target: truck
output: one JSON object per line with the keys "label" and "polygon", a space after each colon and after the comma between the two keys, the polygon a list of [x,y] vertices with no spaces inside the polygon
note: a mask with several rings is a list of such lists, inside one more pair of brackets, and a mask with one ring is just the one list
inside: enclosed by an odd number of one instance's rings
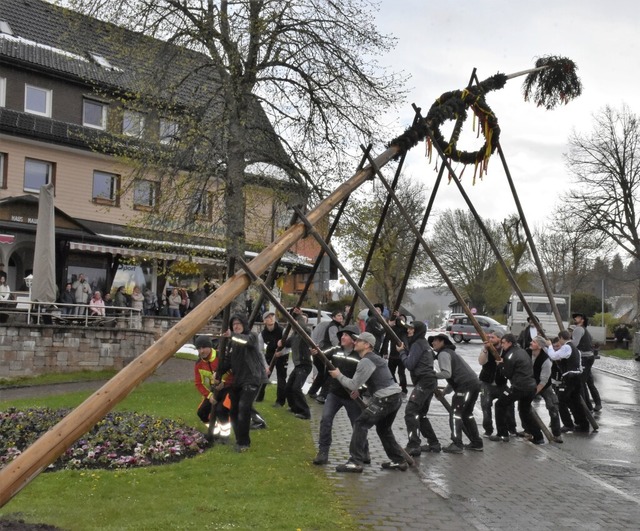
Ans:
{"label": "truck", "polygon": [[[524,298],[539,321],[548,338],[555,335],[560,331],[550,303],[549,299],[545,293],[523,293]],[[521,300],[517,294],[513,292],[505,308],[507,326],[511,333],[517,337],[520,333],[527,325],[527,319],[528,315]],[[571,296],[563,294],[554,294],[553,298],[556,304],[565,329],[570,325]]]}

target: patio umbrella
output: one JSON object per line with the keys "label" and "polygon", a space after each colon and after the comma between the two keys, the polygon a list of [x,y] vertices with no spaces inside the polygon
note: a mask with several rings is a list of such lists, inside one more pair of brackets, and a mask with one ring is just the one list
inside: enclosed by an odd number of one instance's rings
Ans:
{"label": "patio umbrella", "polygon": [[55,302],[57,294],[55,276],[55,228],[53,183],[50,183],[41,187],[40,192],[34,258],[32,293],[32,300],[40,302]]}

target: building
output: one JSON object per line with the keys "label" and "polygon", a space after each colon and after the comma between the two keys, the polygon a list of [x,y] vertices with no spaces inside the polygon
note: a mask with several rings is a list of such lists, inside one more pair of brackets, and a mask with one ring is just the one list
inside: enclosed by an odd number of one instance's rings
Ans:
{"label": "building", "polygon": [[[22,279],[33,269],[38,194],[41,186],[52,181],[55,186],[56,226],[56,280],[59,287],[84,272],[96,290],[126,285],[128,290],[135,284],[161,292],[169,283],[191,288],[204,281],[216,285],[226,273],[225,230],[215,215],[223,208],[214,169],[205,178],[198,194],[191,188],[181,196],[180,184],[208,165],[207,153],[196,143],[186,158],[185,124],[198,94],[198,83],[215,83],[215,77],[202,73],[202,79],[166,91],[166,100],[140,89],[140,79],[146,79],[163,65],[174,76],[165,78],[166,86],[202,59],[197,53],[140,35],[58,7],[41,0],[2,0],[0,7],[0,261],[13,291],[24,287]],[[285,200],[293,195],[305,198],[302,187],[282,178],[248,175],[244,191],[246,204],[245,235],[250,257],[272,241],[290,220]],[[296,289],[319,248],[307,241],[286,253],[281,264],[283,275],[300,275],[283,283]],[[258,103],[254,111],[257,150],[273,150],[284,153]],[[170,219],[164,214],[173,202],[178,215]],[[159,173],[173,171],[170,188]],[[147,161],[130,162],[141,154],[150,154]],[[146,163],[150,161],[171,161],[165,165]],[[137,54],[122,53],[136,48]]]}

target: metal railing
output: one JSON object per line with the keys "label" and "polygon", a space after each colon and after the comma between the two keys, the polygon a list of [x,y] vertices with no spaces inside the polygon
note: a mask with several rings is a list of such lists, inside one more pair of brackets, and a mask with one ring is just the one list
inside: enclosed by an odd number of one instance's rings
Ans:
{"label": "metal railing", "polygon": [[29,295],[22,292],[11,292],[15,299],[0,301],[0,316],[26,316],[26,322],[33,324],[48,324],[72,326],[117,326],[137,329],[142,328],[142,311],[134,308],[117,306],[105,306],[99,308],[105,315],[94,314],[88,304],[76,304],[41,302],[29,300]]}

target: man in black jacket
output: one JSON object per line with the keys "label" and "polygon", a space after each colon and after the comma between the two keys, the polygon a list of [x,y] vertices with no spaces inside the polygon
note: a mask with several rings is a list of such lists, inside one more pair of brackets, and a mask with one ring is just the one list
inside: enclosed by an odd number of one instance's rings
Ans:
{"label": "man in black jacket", "polygon": [[501,341],[503,351],[501,360],[497,362],[502,375],[509,380],[511,386],[510,390],[502,395],[496,402],[495,407],[497,434],[490,437],[491,441],[509,441],[509,433],[507,425],[507,414],[508,408],[517,401],[519,414],[524,431],[532,435],[531,442],[535,444],[544,444],[544,439],[541,430],[534,418],[531,405],[536,391],[536,382],[534,378],[531,359],[525,350],[519,346],[514,334],[505,334]]}
{"label": "man in black jacket", "polygon": [[219,364],[216,374],[216,384],[220,382],[221,376],[231,370],[233,378],[229,393],[231,401],[230,417],[236,440],[235,450],[239,452],[243,452],[249,449],[251,442],[249,435],[252,417],[252,407],[260,386],[266,381],[266,370],[264,356],[260,353],[258,335],[250,330],[245,319],[237,315],[231,318],[230,323],[231,329],[225,332],[225,336],[230,338],[226,354]]}
{"label": "man in black jacket", "polygon": [[[312,364],[310,347],[297,332],[287,339],[283,345],[282,340],[278,340],[278,349],[274,355],[278,357],[283,356],[283,349],[288,347],[291,348],[292,360],[294,367],[286,383],[285,394],[287,400],[289,404],[290,410],[297,418],[304,419],[310,419],[310,409],[302,389],[305,382],[312,369]],[[300,325],[307,334],[311,334],[311,330],[307,323],[307,316],[297,308],[292,312]]]}
{"label": "man in black jacket", "polygon": [[[491,351],[491,345],[500,354],[502,353],[501,340],[504,334],[501,330],[491,330],[487,335],[487,342],[478,357],[478,361],[482,368],[479,375],[481,387],[481,407],[483,414],[483,425],[485,437],[490,437],[493,433],[493,422],[492,418],[493,402],[508,391],[508,383],[506,378],[498,371],[498,367],[495,359]],[[507,411],[507,425],[510,434],[516,435],[516,425],[513,405]]]}
{"label": "man in black jacket", "polygon": [[[351,397],[349,392],[336,380],[331,377],[327,395],[322,412],[322,418],[320,424],[319,435],[318,452],[312,463],[318,465],[328,464],[328,456],[332,440],[332,427],[334,418],[340,409],[344,408],[352,425],[361,413],[361,409]],[[349,378],[353,377],[360,358],[358,354],[354,349],[355,341],[359,333],[358,325],[350,325],[337,332],[341,347],[339,352],[326,354],[332,363],[341,373]]]}
{"label": "man in black jacket", "polygon": [[[283,333],[283,329],[276,320],[275,313],[268,311],[263,314],[263,319],[264,327],[260,334],[264,346],[266,363],[270,366],[276,351],[278,342],[282,337]],[[286,391],[288,355],[282,355],[277,358],[273,367],[276,373],[277,382],[276,400],[273,407],[280,407],[284,406],[286,399]],[[264,398],[265,390],[267,384],[260,387],[256,402],[261,402]],[[268,372],[267,377],[272,376]]]}
{"label": "man in black jacket", "polygon": [[432,398],[437,386],[437,380],[434,368],[434,357],[433,352],[426,339],[426,326],[424,322],[416,321],[408,326],[408,348],[402,343],[396,346],[403,364],[410,372],[414,387],[405,409],[405,421],[409,439],[405,450],[412,456],[420,456],[422,450],[420,433],[427,439],[428,444],[424,446],[424,450],[430,452],[441,452],[441,446],[437,437],[427,416]]}

